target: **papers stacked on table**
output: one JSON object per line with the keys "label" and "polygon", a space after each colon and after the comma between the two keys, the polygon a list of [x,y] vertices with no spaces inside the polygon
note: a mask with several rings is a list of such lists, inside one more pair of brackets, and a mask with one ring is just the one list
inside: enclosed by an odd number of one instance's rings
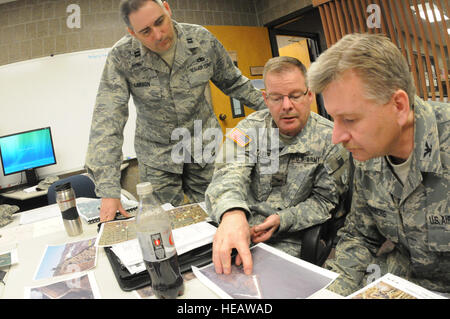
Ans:
{"label": "papers stacked on table", "polygon": [[[193,204],[182,206],[175,208],[169,204],[165,204],[163,207],[171,217],[173,228],[172,232],[177,252],[180,255],[202,246],[212,243],[217,228],[206,221],[208,218],[205,212],[203,204]],[[117,220],[101,224],[101,227],[95,245],[98,247],[109,247],[119,259],[122,265],[132,274],[138,273],[145,270],[141,249],[137,238],[136,229],[135,218]]]}

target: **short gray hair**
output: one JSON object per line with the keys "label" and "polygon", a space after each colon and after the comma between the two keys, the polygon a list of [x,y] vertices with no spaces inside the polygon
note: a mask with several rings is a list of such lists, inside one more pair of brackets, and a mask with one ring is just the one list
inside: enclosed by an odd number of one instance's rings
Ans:
{"label": "short gray hair", "polygon": [[400,51],[391,41],[388,37],[378,34],[364,34],[356,33],[346,35],[323,53],[318,58],[310,67],[308,73],[308,77],[311,90],[316,93],[320,93],[332,82],[340,78],[345,71],[352,70],[356,73],[361,80],[365,88],[365,94],[366,98],[377,101],[384,104],[388,102],[397,89],[402,89],[408,94],[410,106],[413,103],[416,90],[413,79],[409,70],[408,63]]}
{"label": "short gray hair", "polygon": [[308,87],[307,76],[307,72],[306,68],[302,63],[302,62],[297,59],[293,57],[285,56],[280,56],[278,57],[273,57],[267,61],[264,67],[263,75],[263,79],[267,78],[266,77],[267,73],[271,72],[278,73],[282,73],[292,69],[292,68],[296,68],[300,70],[304,77],[306,86]]}
{"label": "short gray hair", "polygon": [[122,0],[119,7],[120,9],[120,14],[122,18],[126,24],[131,30],[132,28],[129,18],[129,15],[134,12],[138,11],[146,2],[151,1],[156,2],[159,6],[163,7],[163,2],[160,0]]}

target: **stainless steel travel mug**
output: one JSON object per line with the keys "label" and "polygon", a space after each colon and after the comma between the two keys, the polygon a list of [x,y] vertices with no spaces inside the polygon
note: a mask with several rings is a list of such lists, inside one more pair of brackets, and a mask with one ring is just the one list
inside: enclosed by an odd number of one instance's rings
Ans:
{"label": "stainless steel travel mug", "polygon": [[62,215],[64,226],[68,235],[71,236],[76,236],[83,233],[83,229],[76,205],[75,194],[71,186],[70,182],[65,183],[55,187],[56,195],[56,200],[59,206]]}

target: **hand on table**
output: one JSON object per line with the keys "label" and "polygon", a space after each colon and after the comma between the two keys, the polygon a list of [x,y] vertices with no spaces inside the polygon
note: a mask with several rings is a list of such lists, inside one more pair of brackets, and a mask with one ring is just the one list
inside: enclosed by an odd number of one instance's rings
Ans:
{"label": "hand on table", "polygon": [[237,266],[243,264],[244,273],[248,275],[251,274],[253,265],[251,253],[249,248],[250,242],[250,228],[244,211],[240,210],[231,210],[224,214],[213,241],[213,261],[216,273],[221,274],[231,274],[231,252],[234,247],[238,253],[235,262]]}
{"label": "hand on table", "polygon": [[123,207],[119,198],[102,198],[101,202],[100,215],[100,222],[104,222],[112,220],[115,218],[117,211],[119,211],[122,215],[126,217],[130,217],[130,216],[125,210]]}

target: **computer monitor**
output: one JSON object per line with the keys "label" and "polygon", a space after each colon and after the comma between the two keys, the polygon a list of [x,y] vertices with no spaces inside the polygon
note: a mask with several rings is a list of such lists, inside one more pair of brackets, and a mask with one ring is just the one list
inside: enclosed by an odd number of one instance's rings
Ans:
{"label": "computer monitor", "polygon": [[5,176],[25,171],[28,185],[35,185],[39,182],[36,173],[36,168],[43,167],[56,164],[56,160],[50,127],[46,127],[12,134],[0,137],[0,158],[2,163],[3,173]]}

